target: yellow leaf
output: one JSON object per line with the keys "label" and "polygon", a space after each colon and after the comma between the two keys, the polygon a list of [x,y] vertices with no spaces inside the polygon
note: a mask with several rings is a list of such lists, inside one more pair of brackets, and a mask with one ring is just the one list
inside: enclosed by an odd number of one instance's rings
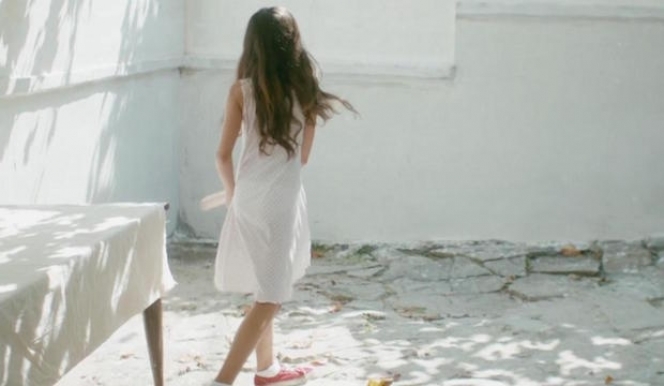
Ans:
{"label": "yellow leaf", "polygon": [[402,375],[397,373],[388,377],[384,377],[379,379],[370,379],[367,385],[368,386],[391,386],[394,382],[399,380],[401,376]]}
{"label": "yellow leaf", "polygon": [[368,382],[367,386],[391,386],[393,382],[392,379],[386,378],[382,378],[384,379],[372,379]]}
{"label": "yellow leaf", "polygon": [[569,257],[574,256],[578,256],[582,254],[583,253],[574,246],[575,245],[569,244],[564,246],[561,250],[561,254],[564,256]]}

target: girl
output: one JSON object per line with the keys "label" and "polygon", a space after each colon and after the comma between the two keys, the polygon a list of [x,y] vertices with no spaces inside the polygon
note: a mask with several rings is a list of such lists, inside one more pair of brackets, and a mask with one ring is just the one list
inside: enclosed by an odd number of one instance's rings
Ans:
{"label": "girl", "polygon": [[[299,385],[305,383],[308,370],[304,368],[281,368],[273,355],[273,320],[282,303],[291,297],[293,283],[303,276],[310,262],[310,241],[305,196],[300,177],[301,167],[306,164],[313,144],[315,123],[318,117],[327,120],[336,112],[332,104],[335,100],[354,111],[348,102],[321,90],[312,59],[302,45],[298,28],[293,16],[284,8],[273,7],[260,9],[251,17],[245,35],[243,52],[239,62],[236,81],[230,89],[220,145],[217,154],[217,167],[226,192],[227,215],[221,232],[215,267],[215,284],[221,291],[253,292],[255,301],[238,329],[225,362],[212,385],[231,385],[250,354],[255,350],[257,365],[255,386],[280,385]],[[242,128],[243,136],[242,151],[236,175],[233,170],[232,151]]]}

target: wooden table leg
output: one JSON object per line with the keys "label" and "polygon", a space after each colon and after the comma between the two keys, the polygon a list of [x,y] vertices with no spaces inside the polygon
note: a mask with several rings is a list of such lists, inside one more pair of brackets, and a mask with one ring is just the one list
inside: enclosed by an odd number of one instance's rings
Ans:
{"label": "wooden table leg", "polygon": [[163,312],[161,299],[158,299],[143,312],[144,323],[149,352],[151,367],[155,386],[164,386],[163,350],[162,316]]}

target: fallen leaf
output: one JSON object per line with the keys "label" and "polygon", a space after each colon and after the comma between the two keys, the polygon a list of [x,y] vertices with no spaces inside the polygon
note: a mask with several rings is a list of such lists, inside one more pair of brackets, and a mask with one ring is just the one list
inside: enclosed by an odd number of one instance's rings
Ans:
{"label": "fallen leaf", "polygon": [[290,357],[290,356],[279,354],[278,353],[277,357],[280,363],[286,363],[290,364],[295,363],[295,358]]}
{"label": "fallen leaf", "polygon": [[426,322],[430,322],[437,321],[442,319],[442,316],[438,314],[427,314],[422,317],[422,320]]}
{"label": "fallen leaf", "polygon": [[131,353],[125,353],[127,354],[122,354],[120,357],[121,360],[125,360],[135,356],[135,354]]}
{"label": "fallen leaf", "polygon": [[388,386],[392,385],[393,381],[390,379],[370,379],[367,385],[368,386]]}
{"label": "fallen leaf", "polygon": [[607,375],[605,379],[605,384],[608,385],[613,383],[614,379],[612,376],[608,375]]}
{"label": "fallen leaf", "polygon": [[303,341],[295,342],[289,345],[290,348],[297,349],[304,349],[309,348],[311,347],[313,342],[312,340],[307,340],[309,341]]}
{"label": "fallen leaf", "polygon": [[322,359],[317,359],[310,362],[311,365],[314,366],[323,366],[327,364],[328,362],[328,360],[324,358],[320,358]]}
{"label": "fallen leaf", "polygon": [[367,320],[372,321],[377,321],[386,319],[386,318],[385,314],[377,312],[367,312],[363,313],[363,315]]}
{"label": "fallen leaf", "polygon": [[178,376],[183,376],[183,375],[188,373],[192,371],[191,367],[188,366],[184,368],[179,370],[178,372]]}
{"label": "fallen leaf", "polygon": [[330,296],[330,299],[336,302],[341,302],[339,303],[345,304],[349,302],[354,300],[354,298],[353,297],[341,294],[334,294]]}
{"label": "fallen leaf", "polygon": [[343,307],[343,303],[339,301],[335,301],[330,309],[330,313],[336,313],[340,311]]}
{"label": "fallen leaf", "polygon": [[311,257],[315,259],[323,258],[325,253],[319,250],[312,250]]}
{"label": "fallen leaf", "polygon": [[399,380],[401,376],[401,375],[397,373],[387,377],[383,377],[375,379],[370,379],[368,382],[367,386],[391,386],[394,382]]}
{"label": "fallen leaf", "polygon": [[403,307],[395,309],[395,310],[400,316],[413,319],[415,318],[419,318],[423,317],[426,313],[427,309],[424,307],[410,306],[412,307]]}
{"label": "fallen leaf", "polygon": [[193,358],[194,362],[195,361],[198,368],[203,368],[203,369],[207,368],[207,366],[205,362],[201,356],[198,355]]}
{"label": "fallen leaf", "polygon": [[194,311],[197,309],[197,305],[192,303],[188,303],[190,304],[185,304],[180,307],[181,310],[184,311]]}
{"label": "fallen leaf", "polygon": [[567,257],[578,256],[582,254],[582,252],[573,245],[569,244],[562,247],[561,251],[560,251],[562,255]]}

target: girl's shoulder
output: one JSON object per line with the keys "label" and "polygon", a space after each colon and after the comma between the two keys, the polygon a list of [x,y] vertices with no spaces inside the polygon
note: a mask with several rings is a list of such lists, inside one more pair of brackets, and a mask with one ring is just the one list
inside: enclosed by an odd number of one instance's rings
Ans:
{"label": "girl's shoulder", "polygon": [[243,84],[242,80],[236,80],[231,86],[228,95],[228,102],[238,106],[242,106],[243,104],[245,90],[247,87]]}
{"label": "girl's shoulder", "polygon": [[251,78],[242,78],[237,80],[236,80],[232,87],[233,88],[238,88],[242,95],[251,93],[253,89],[252,86],[252,82]]}
{"label": "girl's shoulder", "polygon": [[235,81],[242,87],[247,87],[251,85],[252,83],[252,82],[251,78],[242,78]]}

